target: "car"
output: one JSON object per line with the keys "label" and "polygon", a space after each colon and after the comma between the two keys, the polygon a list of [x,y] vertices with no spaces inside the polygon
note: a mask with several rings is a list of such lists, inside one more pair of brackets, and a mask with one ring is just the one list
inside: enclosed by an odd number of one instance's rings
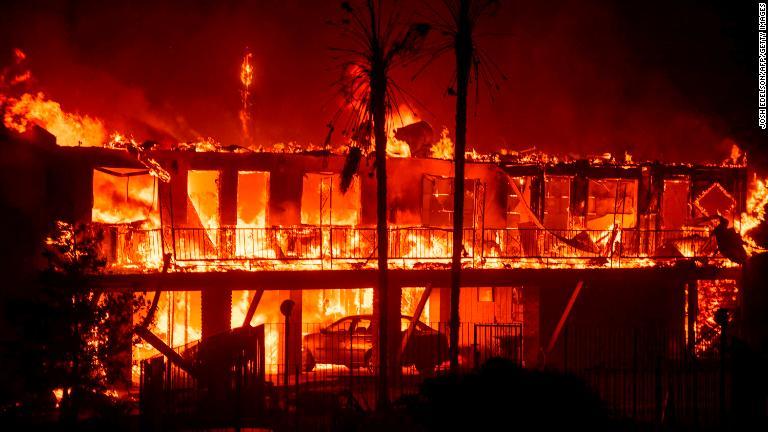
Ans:
{"label": "car", "polygon": [[[342,318],[315,333],[308,334],[303,337],[302,364],[305,372],[313,371],[317,364],[345,365],[351,369],[360,368],[371,368],[373,363],[372,353],[373,335],[371,329],[372,315],[356,315]],[[401,358],[403,365],[416,367],[420,374],[431,374],[435,368],[448,358],[448,340],[446,335],[417,320],[415,329],[408,342]],[[413,318],[407,316],[401,316],[401,338],[404,334]]]}

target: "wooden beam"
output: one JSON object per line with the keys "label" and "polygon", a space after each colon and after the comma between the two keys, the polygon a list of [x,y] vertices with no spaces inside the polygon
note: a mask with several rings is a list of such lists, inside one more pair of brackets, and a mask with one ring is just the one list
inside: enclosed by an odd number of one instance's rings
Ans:
{"label": "wooden beam", "polygon": [[[156,288],[152,302],[146,316],[139,327],[147,329],[149,325],[153,320],[155,314],[158,307],[159,302],[159,298],[162,292],[161,285],[162,279],[155,282]],[[164,262],[161,274],[166,275],[168,270],[170,267],[170,262],[171,254],[166,254],[164,257]]]}
{"label": "wooden beam", "polygon": [[427,301],[428,300],[432,290],[432,285],[428,283],[423,292],[412,317],[408,327],[401,341],[400,354],[402,356],[409,340],[416,327],[416,324],[419,320]]}
{"label": "wooden beam", "polygon": [[142,327],[134,327],[134,332],[156,349],[172,363],[176,365],[193,376],[195,376],[195,371],[191,364],[158,337],[146,328]]}
{"label": "wooden beam", "polygon": [[509,179],[509,184],[514,190],[517,195],[519,200],[522,202],[524,210],[532,221],[539,229],[546,230],[546,229],[537,216],[531,209],[522,192],[518,186],[513,179]]}
{"label": "wooden beam", "polygon": [[136,328],[142,328],[147,329],[150,323],[152,322],[157,309],[161,292],[160,290],[155,291],[153,299],[146,315],[141,324]]}
{"label": "wooden beam", "polygon": [[687,334],[687,342],[689,354],[691,355],[695,354],[695,349],[697,337],[696,330],[696,322],[698,314],[698,285],[696,281],[687,282],[687,320],[686,324]]}
{"label": "wooden beam", "polygon": [[579,280],[576,285],[557,324],[555,329],[551,337],[548,345],[546,349],[545,354],[549,354],[553,348],[562,330],[576,300],[584,284],[583,280]]}
{"label": "wooden beam", "polygon": [[[114,291],[151,292],[161,283],[163,291],[198,291],[207,287],[225,287],[232,290],[252,290],[254,286],[269,290],[338,289],[356,289],[362,287],[373,287],[376,282],[376,269],[343,270],[273,270],[251,271],[236,270],[224,272],[177,272],[165,274],[153,273],[119,274],[105,274],[89,276],[87,282],[89,289],[103,288],[107,292]],[[690,264],[665,267],[643,268],[521,268],[499,269],[462,269],[462,286],[494,286],[517,285],[524,283],[547,283],[561,279],[568,280],[582,280],[617,284],[617,289],[621,288],[621,283],[627,279],[652,281],[660,279],[675,278],[685,281],[696,280],[738,279],[741,269],[735,268],[697,267]],[[390,269],[390,280],[401,286],[425,286],[431,283],[434,288],[448,287],[450,283],[450,273],[444,270],[424,270]]]}
{"label": "wooden beam", "polygon": [[264,288],[260,288],[255,291],[253,298],[252,298],[245,316],[242,326],[250,325],[253,317],[262,297],[264,292]]}

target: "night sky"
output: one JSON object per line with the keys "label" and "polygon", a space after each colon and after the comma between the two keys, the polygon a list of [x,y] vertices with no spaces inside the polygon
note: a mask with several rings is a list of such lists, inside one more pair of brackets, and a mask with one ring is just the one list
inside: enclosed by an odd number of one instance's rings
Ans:
{"label": "night sky", "polygon": [[[751,2],[668,2],[502,1],[500,7],[478,25],[478,44],[506,76],[497,92],[480,85],[479,98],[472,103],[468,146],[481,151],[536,148],[561,154],[584,155],[629,150],[637,159],[721,161],[734,141],[752,150],[765,143],[765,135],[756,128],[757,76],[756,5]],[[38,2],[5,0],[0,7],[0,59],[7,64],[14,46],[26,51],[37,86],[69,110],[101,117],[110,128],[132,132],[137,138],[189,140],[210,135],[225,144],[240,143],[239,108],[239,66],[247,46],[253,53],[256,70],[253,98],[254,136],[259,145],[279,142],[322,143],[327,133],[326,126],[342,102],[334,83],[341,73],[329,48],[347,46],[338,28],[327,22],[343,17],[339,1],[220,1],[81,0]],[[446,93],[452,78],[452,55],[446,55],[413,79],[417,65],[395,71],[395,80],[413,96],[416,113],[436,128],[453,127],[454,99]],[[405,8],[404,18],[422,22],[433,17],[424,1],[398,2]],[[343,136],[336,134],[333,142],[342,143]]]}

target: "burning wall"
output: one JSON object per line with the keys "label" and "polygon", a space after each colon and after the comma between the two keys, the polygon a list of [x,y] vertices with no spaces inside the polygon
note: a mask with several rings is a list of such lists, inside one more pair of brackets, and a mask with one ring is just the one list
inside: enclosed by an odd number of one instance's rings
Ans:
{"label": "burning wall", "polygon": [[[449,161],[430,159],[412,159],[390,159],[389,165],[391,173],[388,177],[388,188],[390,223],[401,226],[445,226],[451,224],[452,216],[438,217],[441,212],[452,213],[453,188],[453,164]],[[466,166],[467,190],[465,194],[465,208],[469,214],[469,219],[465,218],[467,226],[472,226],[472,222],[475,218],[475,209],[484,205],[485,224],[490,227],[505,227],[507,202],[503,195],[506,190],[507,176],[494,164],[468,162]],[[476,185],[482,185],[484,190],[476,191]],[[442,222],[430,223],[431,218]]]}
{"label": "burning wall", "polygon": [[301,223],[311,225],[345,225],[354,226],[359,224],[361,209],[361,195],[360,182],[357,176],[353,179],[347,191],[342,191],[341,184],[341,175],[337,173],[306,173],[303,178],[303,184],[301,200]]}
{"label": "burning wall", "polygon": [[634,227],[637,221],[637,180],[617,179],[600,179],[596,180],[590,179],[588,185],[588,194],[586,224],[587,229],[605,230],[614,227],[629,228]]}
{"label": "burning wall", "polygon": [[138,223],[144,228],[156,228],[160,227],[158,192],[157,180],[145,170],[140,170],[120,168],[97,168],[93,174],[93,198],[92,221],[109,224],[125,224]]}
{"label": "burning wall", "polygon": [[237,199],[237,227],[263,227],[267,226],[267,219],[269,199],[269,172],[255,171],[239,171],[238,176]]}
{"label": "burning wall", "polygon": [[[375,182],[364,164],[346,194],[340,191],[339,176],[344,160],[338,156],[291,155],[267,153],[245,154],[156,152],[154,158],[173,169],[170,185],[158,185],[158,199],[166,227],[174,229],[152,241],[175,253],[176,266],[203,269],[211,265],[223,268],[302,268],[332,266],[332,260],[345,267],[361,262],[372,266],[375,213]],[[683,167],[608,166],[571,164],[543,165],[504,165],[471,162],[467,164],[468,188],[465,192],[465,226],[473,232],[465,237],[465,256],[473,265],[504,266],[503,257],[541,257],[578,258],[586,252],[588,257],[609,257],[616,253],[624,254],[623,265],[631,266],[629,259],[642,260],[647,257],[691,257],[717,251],[706,245],[706,220],[672,196],[674,190],[669,186],[666,199],[663,185],[691,184],[691,196],[704,185],[709,172],[738,199],[743,168]],[[450,256],[450,231],[453,197],[450,161],[408,158],[392,160],[389,184],[392,255],[397,264],[410,268],[426,260],[443,265]],[[676,227],[679,239],[656,231],[675,218],[686,223]],[[509,265],[536,266],[536,262],[518,261]],[[113,155],[109,151],[93,152]]]}
{"label": "burning wall", "polygon": [[690,181],[684,178],[681,179],[668,179],[664,181],[663,189],[664,187],[662,206],[662,226],[666,229],[677,229],[687,225],[692,217],[691,215],[692,211],[690,201]]}

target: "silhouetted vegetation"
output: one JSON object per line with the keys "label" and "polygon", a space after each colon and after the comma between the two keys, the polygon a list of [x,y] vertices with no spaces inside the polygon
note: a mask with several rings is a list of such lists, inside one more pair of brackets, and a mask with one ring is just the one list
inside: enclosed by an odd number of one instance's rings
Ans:
{"label": "silhouetted vegetation", "polygon": [[412,421],[415,429],[430,431],[465,430],[601,430],[612,429],[607,413],[603,408],[598,397],[589,390],[582,381],[574,377],[557,373],[523,369],[510,361],[496,358],[491,359],[476,372],[462,375],[449,375],[426,380],[417,396],[401,400],[404,411]]}
{"label": "silhouetted vegetation", "polygon": [[6,311],[9,320],[17,330],[18,337],[3,348],[7,363],[13,365],[16,376],[11,387],[3,395],[0,413],[4,423],[29,424],[50,424],[56,421],[69,425],[82,421],[107,420],[114,424],[132,408],[126,398],[130,383],[131,313],[140,303],[130,294],[102,293],[87,289],[85,276],[87,272],[97,271],[105,265],[98,253],[96,236],[83,236],[85,228],[60,223],[48,242],[45,254],[48,261],[48,269],[42,273],[39,284],[20,297],[8,303]]}

